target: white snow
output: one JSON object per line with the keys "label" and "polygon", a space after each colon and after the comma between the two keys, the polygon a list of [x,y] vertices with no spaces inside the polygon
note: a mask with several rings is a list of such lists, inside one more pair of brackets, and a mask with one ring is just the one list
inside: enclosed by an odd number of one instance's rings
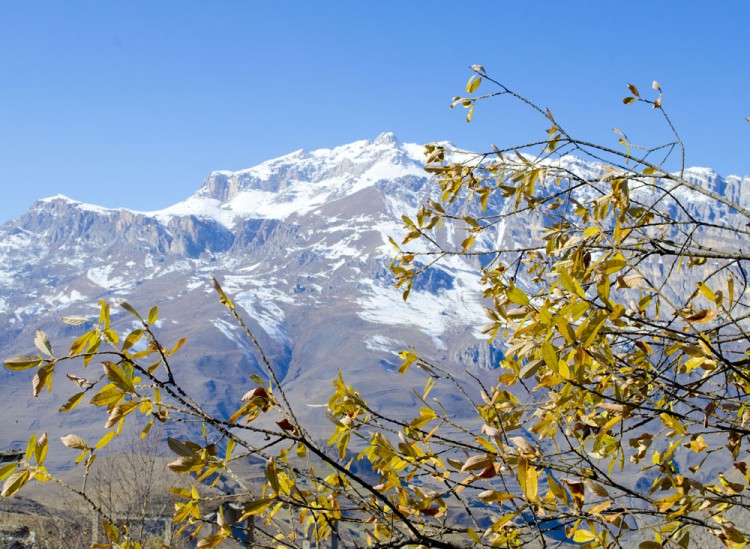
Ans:
{"label": "white snow", "polygon": [[412,291],[406,303],[402,297],[403,290],[395,287],[382,287],[374,281],[370,281],[370,291],[357,301],[361,308],[359,315],[362,319],[377,324],[398,325],[415,327],[434,340],[440,346],[444,345],[440,338],[453,327],[465,326],[468,319],[477,319],[477,324],[472,335],[478,339],[482,339],[481,324],[485,318],[484,310],[480,301],[481,291],[480,277],[473,273],[460,271],[453,271],[455,288],[440,290],[437,295],[423,291]]}
{"label": "white snow", "polygon": [[[424,177],[422,146],[413,144],[400,144],[392,134],[383,134],[372,142],[363,140],[331,149],[319,149],[311,152],[297,151],[288,155],[264,162],[252,168],[235,172],[217,171],[212,176],[220,175],[238,184],[237,189],[225,202],[207,196],[204,188],[191,197],[163,210],[143,213],[165,223],[173,216],[193,215],[212,219],[231,230],[241,219],[248,218],[283,220],[294,214],[308,213],[333,200],[356,193],[380,181],[409,176]],[[269,181],[280,172],[293,175],[272,183],[270,191],[263,189],[261,183]]]}
{"label": "white snow", "polygon": [[84,301],[90,299],[76,290],[72,290],[68,293],[62,292],[57,293],[55,296],[46,298],[47,303],[57,310],[63,309],[74,303]]}
{"label": "white snow", "polygon": [[49,203],[57,201],[62,201],[74,206],[82,210],[89,211],[104,215],[108,215],[116,211],[124,211],[133,212],[133,210],[129,210],[125,208],[121,208],[113,209],[78,201],[66,196],[62,194],[58,194],[53,196],[42,198],[38,202]]}
{"label": "white snow", "polygon": [[376,335],[372,336],[365,340],[365,344],[367,349],[377,352],[388,353],[398,355],[398,352],[406,348],[406,344],[402,341],[391,339],[377,333]]}
{"label": "white snow", "polygon": [[[295,303],[294,298],[275,286],[288,286],[287,280],[264,277],[254,275],[226,275],[220,282],[222,287],[235,303],[244,309],[250,318],[254,321],[271,337],[283,343],[288,342],[289,336],[284,325],[285,313],[281,306]],[[249,268],[253,270],[258,265],[254,265]]]}
{"label": "white snow", "polygon": [[121,290],[126,289],[132,286],[133,281],[129,280],[124,277],[118,276],[112,276],[113,272],[115,269],[115,265],[111,264],[107,264],[102,266],[89,269],[86,274],[87,278],[96,285],[109,290]]}

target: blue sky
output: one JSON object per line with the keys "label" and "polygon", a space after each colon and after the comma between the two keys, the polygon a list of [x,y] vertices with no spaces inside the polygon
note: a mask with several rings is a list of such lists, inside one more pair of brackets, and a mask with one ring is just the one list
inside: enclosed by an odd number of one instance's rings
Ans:
{"label": "blue sky", "polygon": [[500,2],[420,2],[186,1],[177,2],[9,1],[0,4],[0,223],[22,214],[37,198],[62,193],[85,202],[144,210],[161,209],[194,193],[210,170],[245,168],[296,149],[330,147],[392,131],[404,142],[448,140],[467,148],[508,145],[537,137],[541,127],[504,100],[478,107],[472,124],[465,123],[463,109],[449,110],[450,98],[461,93],[472,63],[480,64],[510,87],[549,107],[568,130],[583,138],[615,145],[612,126],[627,132],[631,139],[650,145],[667,136],[649,109],[621,105],[628,81],[647,91],[654,78],[662,84],[665,104],[688,148],[688,165],[712,166],[722,174],[750,175],[750,123],[750,70],[747,30],[750,19],[750,3],[744,1],[706,2]]}

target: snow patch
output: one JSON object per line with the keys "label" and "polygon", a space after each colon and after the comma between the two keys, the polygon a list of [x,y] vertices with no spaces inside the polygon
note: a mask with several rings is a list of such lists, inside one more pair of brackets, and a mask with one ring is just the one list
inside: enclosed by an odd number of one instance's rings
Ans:
{"label": "snow patch", "polygon": [[[370,290],[357,301],[361,308],[358,314],[365,321],[379,324],[415,327],[434,340],[440,348],[445,348],[441,337],[452,328],[466,326],[467,320],[476,319],[478,324],[484,318],[484,311],[480,301],[481,291],[480,277],[472,273],[464,272],[451,272],[455,282],[454,288],[449,290],[440,290],[437,294],[421,291],[412,291],[407,301],[402,299],[402,290],[392,287],[383,287],[370,280]],[[478,339],[482,339],[481,326],[477,325],[471,334]]]}
{"label": "snow patch", "polygon": [[392,339],[379,334],[372,336],[365,340],[366,348],[373,351],[393,354],[398,355],[399,351],[406,347],[406,346],[403,342]]}
{"label": "snow patch", "polygon": [[87,278],[96,285],[105,289],[114,291],[126,289],[132,286],[131,282],[123,277],[117,276],[111,276],[116,267],[112,264],[108,264],[103,266],[89,269],[86,274]]}
{"label": "snow patch", "polygon": [[72,290],[70,293],[60,292],[54,296],[46,299],[47,303],[57,310],[60,310],[69,307],[71,304],[87,300],[88,298],[76,290]]}

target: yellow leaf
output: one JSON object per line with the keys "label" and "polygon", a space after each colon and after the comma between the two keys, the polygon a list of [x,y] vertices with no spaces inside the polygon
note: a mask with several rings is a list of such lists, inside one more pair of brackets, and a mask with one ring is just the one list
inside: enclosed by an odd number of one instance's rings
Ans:
{"label": "yellow leaf", "polygon": [[36,356],[17,355],[19,356],[14,356],[5,360],[5,367],[10,370],[23,370],[37,366],[42,363],[42,358]]}
{"label": "yellow leaf", "polygon": [[595,226],[590,226],[584,231],[583,236],[585,238],[589,238],[597,235],[601,233],[599,227]]}
{"label": "yellow leaf", "polygon": [[602,263],[598,268],[605,274],[613,274],[623,269],[627,264],[627,262],[622,254],[618,253]]}
{"label": "yellow leaf", "polygon": [[466,89],[467,93],[474,93],[478,88],[480,84],[482,79],[478,75],[474,75],[467,81]]}
{"label": "yellow leaf", "polygon": [[509,300],[514,303],[524,306],[529,304],[530,302],[529,298],[521,289],[516,286],[512,286],[507,290],[506,294]]}
{"label": "yellow leaf", "polygon": [[686,373],[691,371],[697,367],[701,366],[707,359],[703,356],[697,356],[699,357],[694,357],[686,361],[683,366],[684,370]]}
{"label": "yellow leaf", "polygon": [[567,495],[565,491],[549,472],[547,472],[547,482],[550,490],[555,497],[567,505],[568,501]]}
{"label": "yellow leaf", "polygon": [[565,290],[574,293],[583,298],[585,298],[585,293],[578,280],[572,277],[567,271],[563,269],[558,274],[558,279]]}
{"label": "yellow leaf", "polygon": [[149,311],[148,316],[148,323],[150,324],[154,324],[157,322],[159,310],[157,306],[153,306]]}
{"label": "yellow leaf", "polygon": [[702,282],[698,282],[698,287],[701,294],[708,300],[715,303],[716,301],[716,295],[708,285]]}
{"label": "yellow leaf", "polygon": [[536,470],[533,466],[529,465],[526,469],[526,495],[530,501],[536,501],[539,499],[538,494],[538,474]]}
{"label": "yellow leaf", "polygon": [[30,471],[24,469],[17,471],[8,477],[3,486],[2,491],[0,494],[3,497],[7,497],[11,496],[19,490],[23,485],[27,483],[30,478]]}
{"label": "yellow leaf", "polygon": [[573,541],[577,543],[585,543],[591,541],[596,538],[596,534],[588,530],[584,530],[578,529],[573,536]]}
{"label": "yellow leaf", "polygon": [[85,393],[86,392],[79,392],[70,397],[66,402],[59,410],[59,412],[66,412],[70,411],[75,408],[82,399]]}
{"label": "yellow leaf", "polygon": [[685,434],[686,430],[684,426],[674,417],[671,415],[666,413],[662,413],[659,417],[661,418],[664,425],[676,433],[681,434]]}
{"label": "yellow leaf", "polygon": [[558,370],[558,359],[557,355],[553,346],[549,341],[544,341],[546,342],[542,343],[541,350],[542,357],[545,363],[549,369],[555,372],[559,371]]}
{"label": "yellow leaf", "polygon": [[113,439],[116,434],[116,431],[111,431],[107,433],[97,442],[96,446],[95,444],[95,449],[99,449],[107,445]]}
{"label": "yellow leaf", "polygon": [[560,376],[564,379],[571,379],[571,373],[568,365],[566,361],[560,360],[558,363],[558,372]]}
{"label": "yellow leaf", "polygon": [[134,393],[135,391],[132,380],[117,364],[110,362],[104,362],[103,367],[106,377],[117,387],[128,393]]}
{"label": "yellow leaf", "polygon": [[696,453],[699,453],[707,449],[708,446],[706,445],[705,441],[701,435],[697,435],[696,437],[691,440],[689,444],[683,445]]}

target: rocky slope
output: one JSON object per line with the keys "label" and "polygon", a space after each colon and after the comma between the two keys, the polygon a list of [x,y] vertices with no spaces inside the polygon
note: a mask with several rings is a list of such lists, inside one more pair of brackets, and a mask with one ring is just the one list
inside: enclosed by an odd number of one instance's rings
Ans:
{"label": "rocky slope", "polygon": [[[192,197],[162,211],[148,212],[101,208],[58,196],[38,201],[25,215],[0,227],[0,322],[6,327],[0,334],[0,355],[30,352],[34,329],[43,328],[58,347],[71,341],[81,329],[58,322],[62,315],[95,314],[98,300],[116,302],[124,298],[141,311],[156,303],[161,307],[160,335],[167,344],[187,335],[188,342],[179,355],[175,373],[179,381],[211,410],[229,415],[246,388],[249,374],[262,373],[248,344],[216,298],[208,279],[213,273],[238,304],[282,377],[292,401],[322,435],[329,429],[318,405],[325,403],[338,370],[368,398],[392,414],[407,415],[416,400],[404,387],[424,384],[422,378],[397,376],[398,351],[409,345],[460,373],[465,369],[488,376],[498,361],[498,352],[488,347],[478,332],[485,319],[481,307],[477,264],[455,257],[421,281],[404,304],[386,269],[394,251],[387,238],[402,234],[400,215],[412,213],[433,188],[423,166],[422,146],[398,142],[391,133],[371,141],[360,141],[332,149],[298,151],[239,172],[214,171]],[[0,448],[24,445],[29,433],[48,429],[50,437],[70,433],[73,420],[77,434],[101,433],[102,417],[92,423],[88,412],[63,417],[55,411],[76,389],[59,375],[58,390],[31,403],[30,372],[1,372],[0,397],[5,403]],[[693,169],[688,177],[742,203],[750,202],[750,179],[722,178],[706,169]],[[500,225],[486,237],[495,245],[509,248],[527,239],[529,225]],[[598,167],[567,157],[569,168],[596,173]],[[115,318],[130,323],[130,316],[114,307]],[[445,238],[464,238],[447,225]],[[719,212],[699,211],[701,216],[723,215]],[[496,203],[489,206],[496,211],[505,206]]]}
{"label": "rocky slope", "polygon": [[[476,267],[456,259],[424,281],[405,304],[386,270],[393,252],[387,237],[402,234],[400,215],[413,212],[431,188],[422,166],[422,147],[398,142],[392,134],[383,134],[373,141],[361,141],[329,150],[299,151],[239,172],[213,172],[193,196],[163,211],[147,212],[101,208],[58,196],[40,200],[24,215],[0,228],[0,320],[6,328],[0,335],[1,355],[30,352],[34,329],[43,328],[60,349],[81,330],[58,322],[61,315],[95,315],[98,300],[126,300],[143,311],[153,304],[161,306],[160,336],[169,344],[185,334],[189,341],[178,356],[177,379],[213,410],[229,415],[247,387],[248,375],[261,372],[247,342],[220,305],[209,283],[213,273],[240,307],[283,379],[293,400],[324,433],[327,429],[321,409],[306,406],[325,403],[337,370],[391,413],[406,414],[415,401],[408,391],[394,391],[412,382],[421,386],[424,380],[397,376],[398,352],[410,343],[426,354],[461,369],[491,370],[496,360],[477,332],[483,320]],[[0,447],[20,446],[30,432],[46,428],[52,435],[71,431],[64,421],[76,421],[76,432],[99,432],[101,420],[89,425],[90,413],[61,416],[54,411],[76,389],[59,374],[56,391],[29,402],[31,372],[1,372],[0,396],[6,403]],[[114,307],[114,317],[130,323],[129,315]]]}

